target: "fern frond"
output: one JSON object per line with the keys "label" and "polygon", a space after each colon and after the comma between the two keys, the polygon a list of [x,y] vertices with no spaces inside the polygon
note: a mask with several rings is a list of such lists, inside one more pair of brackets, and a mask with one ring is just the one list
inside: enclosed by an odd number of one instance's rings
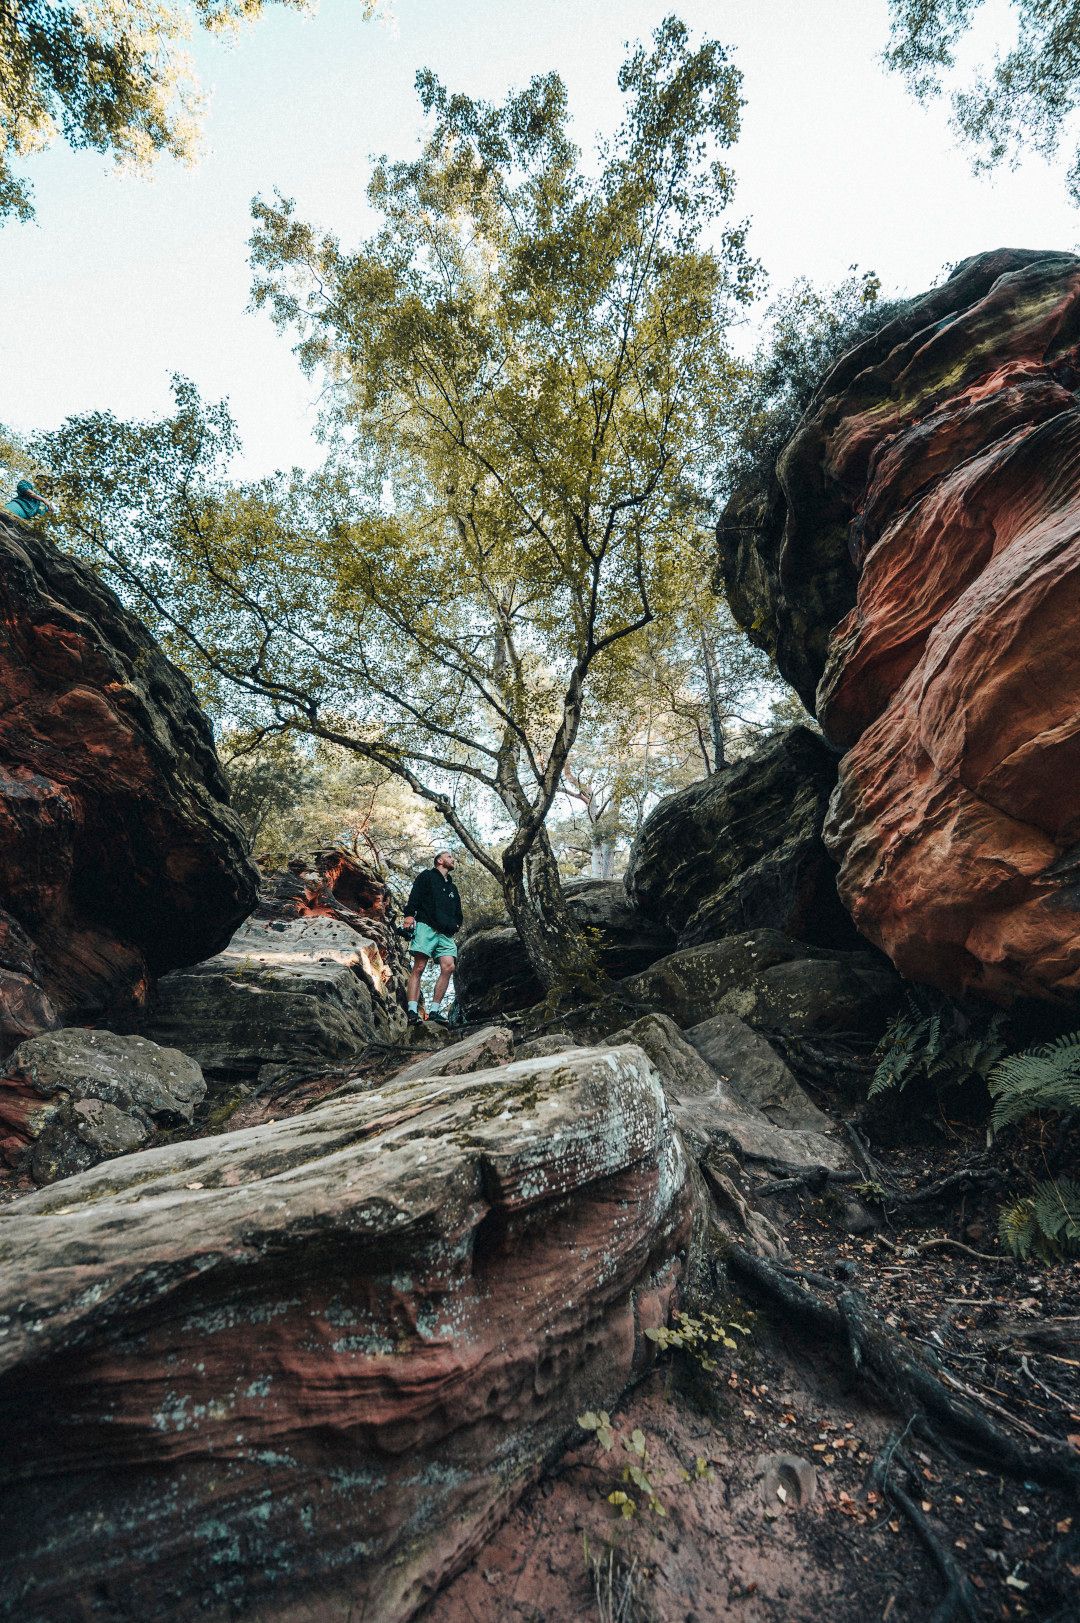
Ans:
{"label": "fern frond", "polygon": [[1001,1060],[994,1068],[989,1078],[989,1088],[995,1100],[992,1116],[993,1130],[998,1131],[1037,1110],[1050,1110],[1062,1113],[1080,1112],[1080,1032],[1073,1032],[1055,1041]]}
{"label": "fern frond", "polygon": [[1034,1252],[1047,1261],[1080,1256],[1080,1183],[1067,1177],[1039,1181],[1034,1187],[1031,1194],[999,1213],[999,1237],[1004,1247],[1021,1260],[1025,1260]]}

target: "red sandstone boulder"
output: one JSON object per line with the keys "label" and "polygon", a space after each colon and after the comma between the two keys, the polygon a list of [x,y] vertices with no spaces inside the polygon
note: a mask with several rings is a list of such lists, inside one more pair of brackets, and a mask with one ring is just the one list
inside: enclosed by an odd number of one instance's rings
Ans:
{"label": "red sandstone boulder", "polygon": [[217,951],[254,904],[256,880],[214,750],[212,734],[186,678],[169,662],[147,632],[91,570],[14,520],[0,517],[0,987],[0,1057],[24,1038],[59,1025],[127,1020],[144,1001],[151,978]]}
{"label": "red sandstone boulder", "polygon": [[0,1208],[1,1556],[5,1592],[18,1617],[214,1618],[219,1616],[407,1619],[477,1549],[520,1492],[575,1431],[575,1414],[613,1403],[655,1350],[644,1331],[665,1322],[697,1221],[696,1188],[657,1073],[638,1047],[581,1050],[456,1077],[404,1079],[263,1127],[138,1152]]}
{"label": "red sandstone boulder", "polygon": [[1080,260],[1070,255],[1002,252],[976,257],[839,363],[824,383],[779,463],[775,502],[751,539],[729,527],[721,536],[726,576],[744,621],[751,619],[805,695],[817,683],[816,709],[827,738],[846,750],[824,840],[839,864],[838,892],[859,928],[910,978],[1006,1001],[1020,995],[1073,1003],[1080,1000],[1080,410]]}

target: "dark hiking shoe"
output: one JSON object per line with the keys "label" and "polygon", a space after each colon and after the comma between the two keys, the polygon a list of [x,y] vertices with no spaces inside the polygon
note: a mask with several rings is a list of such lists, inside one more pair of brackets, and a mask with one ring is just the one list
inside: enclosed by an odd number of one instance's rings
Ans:
{"label": "dark hiking shoe", "polygon": [[430,1023],[435,1023],[448,1026],[449,1022],[445,1013],[441,1010],[431,1012],[428,1017]]}
{"label": "dark hiking shoe", "polygon": [[407,1013],[407,1022],[410,1027],[421,1023],[421,1018],[418,1011],[410,1010]]}

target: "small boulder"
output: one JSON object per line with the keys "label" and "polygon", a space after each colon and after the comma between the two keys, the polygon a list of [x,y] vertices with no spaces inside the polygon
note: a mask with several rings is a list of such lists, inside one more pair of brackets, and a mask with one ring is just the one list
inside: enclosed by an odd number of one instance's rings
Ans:
{"label": "small boulder", "polygon": [[867,953],[836,954],[815,958],[800,958],[768,966],[725,992],[718,1001],[719,1011],[736,1016],[758,1031],[773,1032],[792,1038],[833,1035],[876,1043],[900,1002],[903,984],[885,961]]}
{"label": "small boulder", "polygon": [[109,1032],[70,1028],[35,1037],[19,1045],[7,1063],[0,1087],[0,1149],[11,1166],[26,1166],[37,1184],[47,1184],[87,1169],[101,1161],[139,1149],[158,1129],[191,1125],[195,1106],[207,1093],[200,1066],[187,1055],[136,1036],[119,1036]]}
{"label": "small boulder", "polygon": [[363,971],[363,943],[352,929],[333,918],[316,916],[271,920],[249,919],[218,956],[162,978],[144,1029],[154,1040],[179,1046],[198,1059],[211,1085],[221,1086],[290,1074],[298,1076],[355,1060],[375,1035],[371,990]]}
{"label": "small boulder", "polygon": [[828,946],[854,945],[859,939],[837,896],[835,867],[822,840],[822,829],[837,774],[837,756],[820,734],[801,724],[764,743],[760,748],[708,778],[662,800],[640,829],[629,859],[625,887],[643,916],[667,927],[682,945],[690,945],[761,927],[775,928],[810,943]]}
{"label": "small boulder", "polygon": [[687,1030],[686,1041],[710,1068],[735,1088],[742,1100],[751,1105],[770,1122],[779,1127],[823,1131],[830,1126],[829,1118],[812,1103],[788,1067],[764,1037],[734,1015],[721,1013]]}
{"label": "small boulder", "polygon": [[506,1026],[488,1026],[427,1055],[411,1064],[397,1074],[396,1080],[403,1082],[416,1080],[425,1077],[458,1076],[505,1065],[511,1060],[513,1053],[512,1035]]}

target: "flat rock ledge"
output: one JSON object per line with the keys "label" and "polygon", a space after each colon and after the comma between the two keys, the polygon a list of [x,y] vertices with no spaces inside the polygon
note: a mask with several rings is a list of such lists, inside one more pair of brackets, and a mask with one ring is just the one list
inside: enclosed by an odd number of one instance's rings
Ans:
{"label": "flat rock ledge", "polygon": [[26,1623],[63,1617],[152,1620],[410,1618],[479,1547],[523,1489],[566,1442],[581,1409],[611,1406],[653,1355],[644,1330],[664,1323],[691,1259],[700,1198],[657,1071],[636,1045],[565,1052],[464,1075],[404,1080],[254,1129],[141,1150],[0,1209],[0,1414],[4,1428],[1,1615]]}

